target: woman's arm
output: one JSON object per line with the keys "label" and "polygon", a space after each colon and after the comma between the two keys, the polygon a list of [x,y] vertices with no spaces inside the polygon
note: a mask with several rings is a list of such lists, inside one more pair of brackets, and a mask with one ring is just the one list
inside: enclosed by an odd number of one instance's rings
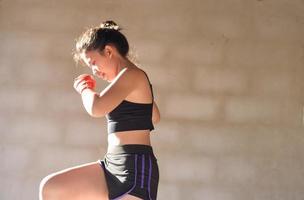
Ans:
{"label": "woman's arm", "polygon": [[117,76],[99,95],[94,91],[90,89],[85,89],[82,93],[82,98],[83,104],[87,112],[93,117],[102,117],[109,113],[123,101],[132,91],[136,86],[138,79],[138,71],[129,69],[126,68],[120,72]]}
{"label": "woman's arm", "polygon": [[155,124],[159,122],[160,120],[160,113],[157,105],[155,101],[153,101],[153,107],[152,120],[153,124]]}

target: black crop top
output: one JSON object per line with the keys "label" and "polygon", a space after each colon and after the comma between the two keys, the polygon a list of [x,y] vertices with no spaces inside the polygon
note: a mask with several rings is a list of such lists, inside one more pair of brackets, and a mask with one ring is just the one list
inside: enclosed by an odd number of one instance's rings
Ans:
{"label": "black crop top", "polygon": [[151,132],[154,128],[152,121],[153,102],[154,98],[152,85],[150,82],[148,77],[146,73],[145,74],[147,77],[149,82],[152,95],[152,103],[137,103],[124,100],[114,109],[109,113],[106,115],[107,123],[108,134],[121,131],[136,130],[148,130],[148,128]]}

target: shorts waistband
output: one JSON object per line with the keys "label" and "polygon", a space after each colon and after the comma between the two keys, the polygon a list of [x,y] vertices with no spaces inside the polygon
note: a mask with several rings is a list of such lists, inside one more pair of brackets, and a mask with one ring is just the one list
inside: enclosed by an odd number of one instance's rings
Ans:
{"label": "shorts waistband", "polygon": [[135,144],[127,144],[129,145],[124,145],[114,146],[110,148],[108,148],[107,153],[108,154],[153,154],[153,150],[152,146],[147,145]]}

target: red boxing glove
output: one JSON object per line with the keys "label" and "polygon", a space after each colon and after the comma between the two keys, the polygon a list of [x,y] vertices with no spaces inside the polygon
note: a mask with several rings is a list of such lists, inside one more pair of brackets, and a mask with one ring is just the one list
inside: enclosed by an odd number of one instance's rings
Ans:
{"label": "red boxing glove", "polygon": [[95,86],[96,86],[96,82],[94,78],[92,78],[94,77],[88,74],[83,74],[79,76],[74,80],[74,87],[76,91],[80,94],[86,89],[90,89],[94,90]]}

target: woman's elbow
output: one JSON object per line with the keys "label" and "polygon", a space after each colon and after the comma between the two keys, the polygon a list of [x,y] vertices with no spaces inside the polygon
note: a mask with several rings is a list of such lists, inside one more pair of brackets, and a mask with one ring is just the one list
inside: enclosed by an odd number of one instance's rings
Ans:
{"label": "woman's elbow", "polygon": [[155,124],[159,123],[160,121],[160,115],[152,117],[152,123]]}
{"label": "woman's elbow", "polygon": [[92,113],[88,113],[91,117],[98,118],[103,117],[103,115]]}
{"label": "woman's elbow", "polygon": [[90,113],[89,112],[90,116],[97,118],[106,116],[105,115],[105,113],[96,111]]}
{"label": "woman's elbow", "polygon": [[86,109],[86,110],[88,114],[92,117],[97,118],[106,116],[105,115],[105,113],[100,111],[100,110],[95,108],[94,110],[94,107],[91,108],[89,109],[90,108]]}
{"label": "woman's elbow", "polygon": [[152,120],[152,122],[154,125],[159,123],[160,120]]}

